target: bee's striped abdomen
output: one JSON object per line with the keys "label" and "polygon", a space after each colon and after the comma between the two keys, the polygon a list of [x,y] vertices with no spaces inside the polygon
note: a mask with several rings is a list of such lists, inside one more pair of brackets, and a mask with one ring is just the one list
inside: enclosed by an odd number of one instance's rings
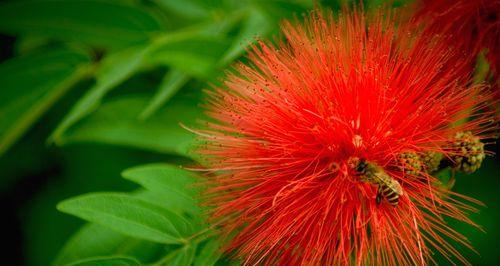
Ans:
{"label": "bee's striped abdomen", "polygon": [[392,189],[388,186],[384,184],[382,184],[379,186],[377,198],[378,197],[377,203],[381,202],[379,197],[381,196],[387,200],[392,206],[397,206],[399,201],[400,193],[398,193],[398,191]]}

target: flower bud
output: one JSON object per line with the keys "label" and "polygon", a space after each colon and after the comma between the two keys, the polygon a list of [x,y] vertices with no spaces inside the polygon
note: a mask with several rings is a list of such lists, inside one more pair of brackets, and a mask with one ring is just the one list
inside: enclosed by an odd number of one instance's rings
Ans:
{"label": "flower bud", "polygon": [[426,172],[429,173],[433,173],[438,171],[439,170],[439,166],[443,157],[444,157],[442,153],[430,151],[426,152],[421,155],[421,161]]}
{"label": "flower bud", "polygon": [[484,148],[484,144],[480,141],[479,137],[475,136],[470,132],[458,132],[455,136],[452,144],[454,153],[451,158],[454,164],[453,168],[459,171],[466,173],[472,173],[477,170],[480,166],[485,157]]}
{"label": "flower bud", "polygon": [[414,152],[404,152],[400,154],[399,153],[400,170],[405,172],[408,175],[418,176],[421,172],[423,167],[420,158],[418,154]]}

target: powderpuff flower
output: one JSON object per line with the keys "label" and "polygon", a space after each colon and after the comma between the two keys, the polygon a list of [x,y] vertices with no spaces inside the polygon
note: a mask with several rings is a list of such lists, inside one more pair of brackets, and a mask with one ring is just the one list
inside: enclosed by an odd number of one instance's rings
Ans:
{"label": "powderpuff flower", "polygon": [[[459,81],[461,62],[438,36],[422,34],[417,27],[390,14],[381,13],[368,17],[356,11],[337,17],[313,12],[303,25],[285,24],[283,29],[285,40],[276,45],[260,43],[253,48],[246,64],[240,63],[229,73],[223,85],[210,91],[206,107],[209,118],[205,128],[196,131],[204,142],[198,149],[208,173],[207,204],[211,206],[211,218],[220,225],[225,240],[225,251],[248,264],[285,265],[423,265],[433,261],[432,250],[437,250],[451,261],[468,262],[447,240],[452,240],[472,248],[465,238],[446,224],[444,217],[451,217],[473,225],[466,213],[475,210],[467,204],[474,200],[442,188],[438,180],[421,167],[416,168],[410,163],[416,155],[439,154],[450,160],[460,152],[453,149],[457,134],[467,134],[477,139],[489,137],[491,112],[483,111],[489,96],[482,86],[466,88]],[[379,187],[386,187],[366,180],[376,175],[399,185],[399,198],[381,198]],[[372,166],[372,174],[364,173],[360,161]],[[468,121],[469,111],[476,115]]]}
{"label": "powderpuff flower", "polygon": [[419,8],[414,18],[419,22],[426,23],[429,31],[447,36],[450,44],[456,46],[470,61],[470,65],[474,66],[477,55],[486,48],[486,55],[495,78],[495,82],[499,82],[498,77],[500,68],[500,0],[421,0],[419,3]]}

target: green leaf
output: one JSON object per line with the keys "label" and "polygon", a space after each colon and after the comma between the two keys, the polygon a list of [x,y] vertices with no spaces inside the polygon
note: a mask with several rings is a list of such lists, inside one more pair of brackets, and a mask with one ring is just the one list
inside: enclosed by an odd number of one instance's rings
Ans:
{"label": "green leaf", "polygon": [[268,34],[272,29],[272,22],[259,10],[255,8],[250,8],[252,9],[248,9],[246,18],[238,35],[233,41],[229,49],[225,53],[220,60],[219,65],[224,66],[230,64],[234,60],[243,54],[250,45],[254,43],[257,37],[262,37]]}
{"label": "green leaf", "polygon": [[144,56],[148,49],[143,46],[138,47],[133,47],[107,56],[103,61],[96,74],[96,83],[75,105],[59,125],[50,138],[57,143],[59,141],[62,134],[75,123],[95,110],[99,105],[103,97],[111,90],[134,74],[140,68]]}
{"label": "green leaf", "polygon": [[181,211],[199,215],[199,208],[195,199],[198,190],[194,185],[196,178],[193,173],[182,169],[176,166],[165,164],[152,164],[131,168],[126,170],[121,174],[125,178],[139,184],[150,191],[155,192],[165,199],[161,204],[164,208],[174,211]]}
{"label": "green leaf", "polygon": [[204,230],[207,226],[204,219],[198,206],[195,206],[195,209],[186,210],[186,204],[180,203],[175,199],[166,196],[159,193],[147,190],[140,190],[133,194],[134,196],[140,199],[149,203],[170,211],[179,215],[185,222],[188,227],[183,228],[183,235],[189,235]]}
{"label": "green leaf", "polygon": [[61,211],[110,228],[126,235],[155,242],[170,244],[177,244],[185,242],[180,233],[186,233],[186,225],[184,219],[176,214],[144,201],[129,195],[121,193],[92,193],[66,200],[60,203],[57,207]]}
{"label": "green leaf", "polygon": [[[315,8],[315,3],[319,4],[318,1],[304,0],[271,0],[273,1],[265,0],[252,0],[252,3],[257,7],[269,15],[269,18],[274,20],[278,24],[283,19],[293,20],[305,12]],[[346,3],[353,0],[328,0],[331,2],[341,1]],[[277,24],[273,27],[279,29]]]}
{"label": "green leaf", "polygon": [[181,88],[186,84],[189,79],[188,75],[184,74],[183,72],[175,70],[171,70],[165,77],[159,87],[156,93],[148,105],[143,111],[140,115],[140,119],[147,119],[169,100]]}
{"label": "green leaf", "polygon": [[170,0],[155,0],[159,5],[167,10],[174,12],[185,17],[194,18],[206,18],[209,14],[208,10],[201,5],[200,1],[192,0],[174,1]]}
{"label": "green leaf", "polygon": [[196,245],[192,244],[186,244],[180,248],[171,252],[164,257],[164,258],[157,262],[152,265],[156,266],[185,266],[192,265],[192,263],[194,259],[196,251]]}
{"label": "green leaf", "polygon": [[0,64],[0,155],[4,152],[17,140],[62,96],[77,82],[83,78],[88,74],[88,64],[90,60],[88,56],[80,53],[65,49],[58,49],[56,50],[46,51],[9,60]]}
{"label": "green leaf", "polygon": [[160,251],[164,250],[164,245],[140,239],[132,238],[96,224],[86,224],[70,238],[53,262],[53,266],[60,266],[93,257],[116,255],[122,255],[131,256],[143,261],[149,261],[154,258]]}
{"label": "green leaf", "polygon": [[191,35],[187,32],[176,39],[172,36],[164,41],[151,52],[145,60],[149,63],[157,65],[166,65],[184,72],[187,74],[204,79],[208,78],[215,74],[216,63],[227,48],[229,44],[227,40],[220,36],[207,36],[202,33]]}
{"label": "green leaf", "polygon": [[196,259],[194,261],[194,266],[210,266],[214,265],[218,261],[221,256],[220,247],[220,243],[218,239],[216,238],[212,238],[204,243],[204,244],[201,248],[200,252],[196,255]]}
{"label": "green leaf", "polygon": [[112,256],[110,257],[100,257],[90,258],[68,264],[66,265],[70,266],[139,266],[141,265],[138,261],[133,258],[120,256]]}
{"label": "green leaf", "polygon": [[12,34],[29,34],[64,40],[73,40],[101,46],[122,47],[146,41],[153,35],[161,31],[162,27],[156,18],[138,6],[130,6],[118,3],[118,1],[92,1],[74,0],[70,1],[60,0],[42,0],[40,1],[11,1],[0,5],[0,31]]}
{"label": "green leaf", "polygon": [[174,266],[178,266],[191,265],[193,261],[195,254],[196,250],[196,246],[191,244],[183,247],[170,262],[166,263],[166,265]]}
{"label": "green leaf", "polygon": [[135,147],[148,150],[172,154],[176,154],[186,156],[190,156],[190,150],[195,142],[195,135],[180,126],[181,123],[187,126],[194,125],[195,120],[202,117],[202,113],[191,100],[176,99],[175,101],[171,101],[163,108],[152,117],[146,121],[139,120],[138,116],[147,104],[148,100],[146,97],[129,97],[115,98],[103,104],[101,108],[66,132],[60,139],[59,144],[63,145],[65,144],[79,142],[94,142]]}

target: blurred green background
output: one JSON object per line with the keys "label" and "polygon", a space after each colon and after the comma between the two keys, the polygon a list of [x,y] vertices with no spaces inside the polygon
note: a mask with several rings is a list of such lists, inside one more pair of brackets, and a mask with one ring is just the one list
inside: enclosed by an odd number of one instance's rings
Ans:
{"label": "blurred green background", "polygon": [[[202,115],[199,106],[203,89],[218,82],[228,65],[240,58],[255,38],[279,38],[279,23],[284,19],[298,19],[315,5],[338,9],[342,1],[239,0],[160,0],[84,1],[45,0],[41,1],[0,1],[0,184],[2,219],[1,235],[5,245],[1,250],[4,261],[11,261],[10,265],[50,265],[67,240],[85,223],[81,220],[56,210],[56,205],[62,200],[88,192],[101,191],[133,191],[140,186],[119,177],[124,169],[149,163],[166,162],[176,165],[190,162],[196,156],[188,152],[194,136],[178,124],[191,125]],[[458,247],[474,265],[500,265],[497,242],[500,238],[500,185],[498,160],[489,157],[478,174],[457,176],[456,191],[483,201],[488,207],[480,207],[480,213],[472,215],[474,221],[483,226],[486,233],[457,222],[451,224],[470,239],[480,255],[464,248]],[[141,256],[151,258],[156,256],[143,254],[145,250],[156,253],[154,243],[139,242]],[[367,7],[379,5],[385,1],[365,1]],[[394,5],[401,5],[406,1],[392,1]]]}

